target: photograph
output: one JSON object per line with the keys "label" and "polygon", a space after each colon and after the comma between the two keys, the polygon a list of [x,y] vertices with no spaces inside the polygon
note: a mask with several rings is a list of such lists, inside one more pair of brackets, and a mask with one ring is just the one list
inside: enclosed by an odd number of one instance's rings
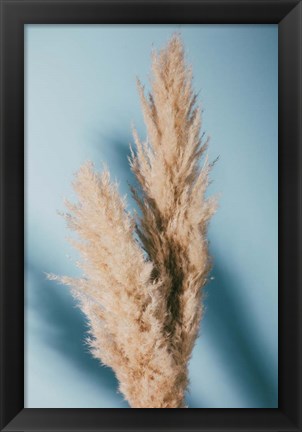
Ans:
{"label": "photograph", "polygon": [[24,408],[278,408],[278,32],[278,24],[42,24],[26,23],[24,27]]}

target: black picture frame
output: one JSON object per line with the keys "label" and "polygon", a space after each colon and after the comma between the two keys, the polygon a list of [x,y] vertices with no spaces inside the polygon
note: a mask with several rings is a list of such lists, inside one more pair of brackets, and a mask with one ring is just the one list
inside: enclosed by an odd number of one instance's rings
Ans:
{"label": "black picture frame", "polygon": [[[1,0],[1,212],[1,430],[8,431],[182,431],[301,431],[301,269],[301,107],[301,2],[296,0],[166,0],[158,1],[44,0]],[[279,409],[181,409],[152,411],[141,409],[24,409],[24,299],[24,61],[24,24],[35,23],[95,23],[161,24],[180,23],[278,23],[279,32],[279,258]]]}

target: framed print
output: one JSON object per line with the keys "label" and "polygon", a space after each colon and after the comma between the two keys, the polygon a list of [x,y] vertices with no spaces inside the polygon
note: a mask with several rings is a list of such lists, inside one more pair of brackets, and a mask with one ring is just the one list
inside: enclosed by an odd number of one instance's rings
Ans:
{"label": "framed print", "polygon": [[301,40],[301,1],[235,1],[84,1],[1,0],[1,205],[1,431],[39,430],[249,430],[300,431],[301,398],[300,240]]}

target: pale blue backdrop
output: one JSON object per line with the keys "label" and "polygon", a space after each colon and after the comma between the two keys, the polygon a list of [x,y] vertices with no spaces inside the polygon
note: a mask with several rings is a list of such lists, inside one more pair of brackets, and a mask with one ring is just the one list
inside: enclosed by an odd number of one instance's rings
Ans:
{"label": "pale blue backdrop", "polygon": [[163,46],[174,31],[181,31],[188,58],[193,66],[195,87],[204,108],[203,130],[211,136],[209,154],[211,159],[220,158],[212,173],[211,192],[220,194],[220,207],[210,226],[211,251],[214,258],[213,280],[207,288],[206,313],[190,365],[191,386],[188,401],[190,407],[215,408],[278,407],[277,381],[278,318],[277,275],[277,175],[277,45],[278,31],[276,25],[107,25],[27,25],[25,29],[25,130],[26,159],[25,197],[26,201],[25,324],[25,407],[129,407],[117,391],[117,382],[111,370],[100,366],[89,354],[83,342],[87,328],[83,317],[66,288],[46,280],[44,272],[72,275],[78,274],[73,263],[74,252],[65,240],[68,235],[63,219],[56,212],[64,210],[63,197],[74,198],[71,186],[73,175],[84,161],[92,159],[100,170],[104,160],[119,181],[121,193],[129,193],[127,183],[133,181],[127,160],[132,121],[144,136],[144,128],[135,81],[137,75],[147,85],[150,72],[150,53],[152,48]]}

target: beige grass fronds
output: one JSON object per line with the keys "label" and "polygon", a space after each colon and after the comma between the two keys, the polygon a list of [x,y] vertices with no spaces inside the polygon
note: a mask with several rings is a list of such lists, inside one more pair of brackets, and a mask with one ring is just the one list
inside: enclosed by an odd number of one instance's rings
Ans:
{"label": "beige grass fronds", "polygon": [[[208,142],[203,143],[200,136],[201,122],[200,108],[196,104],[197,97],[192,88],[192,69],[186,64],[183,46],[180,37],[175,35],[163,50],[153,53],[151,93],[146,96],[140,80],[137,84],[147,131],[147,139],[143,142],[134,128],[133,135],[136,149],[131,151],[130,164],[139,184],[139,189],[132,188],[133,195],[140,209],[140,216],[133,217],[127,212],[124,200],[120,197],[116,185],[111,182],[108,170],[99,175],[90,162],[82,166],[75,179],[74,189],[78,197],[78,203],[65,202],[68,211],[65,215],[69,228],[78,234],[78,240],[72,240],[72,244],[81,254],[82,278],[54,277],[71,288],[89,322],[90,328],[90,347],[94,356],[113,369],[120,383],[120,388],[131,407],[148,408],[170,408],[185,407],[185,394],[188,384],[188,364],[198,333],[202,312],[202,290],[207,281],[211,262],[208,250],[207,231],[208,223],[216,208],[215,200],[206,198],[205,194],[208,184],[211,165],[206,158],[201,166],[200,159],[205,153]],[[139,238],[139,243],[135,238],[135,232]]]}

